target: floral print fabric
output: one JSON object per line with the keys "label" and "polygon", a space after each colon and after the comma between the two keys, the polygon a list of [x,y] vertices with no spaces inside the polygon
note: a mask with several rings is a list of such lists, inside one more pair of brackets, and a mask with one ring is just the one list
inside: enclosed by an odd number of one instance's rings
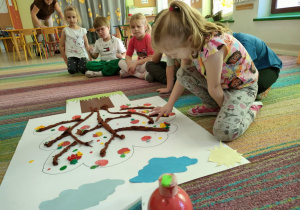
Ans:
{"label": "floral print fabric", "polygon": [[257,81],[258,77],[258,72],[251,58],[246,50],[241,43],[232,36],[226,33],[223,34],[215,33],[213,37],[207,41],[202,50],[198,53],[198,57],[193,59],[195,65],[199,72],[206,78],[206,72],[205,67],[203,63],[212,55],[220,50],[224,46],[226,47],[227,53],[223,61],[222,71],[221,78],[221,85],[223,89],[240,89],[248,86],[252,84]]}

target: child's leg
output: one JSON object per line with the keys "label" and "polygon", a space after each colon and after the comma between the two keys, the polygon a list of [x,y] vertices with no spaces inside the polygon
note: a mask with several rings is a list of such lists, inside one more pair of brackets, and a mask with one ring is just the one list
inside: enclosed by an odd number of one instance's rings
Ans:
{"label": "child's leg", "polygon": [[104,63],[102,71],[102,74],[105,76],[109,76],[116,75],[120,70],[120,68],[118,64],[120,60],[121,59],[114,59],[116,60],[111,60]]}
{"label": "child's leg", "polygon": [[165,84],[167,84],[166,67],[167,67],[166,62],[163,62],[155,63],[151,61],[150,61],[146,63],[146,69],[153,78],[153,81],[156,81]]}
{"label": "child's leg", "polygon": [[87,70],[88,70],[96,72],[102,71],[102,70],[105,66],[106,61],[105,61],[99,60],[101,61],[90,61],[86,63],[86,66]]}
{"label": "child's leg", "polygon": [[[133,76],[140,78],[142,77],[142,73],[138,72],[143,70],[144,72],[146,71],[145,66],[147,64],[144,64],[140,66],[138,66],[134,74],[130,74],[128,73],[128,69],[127,64],[125,60],[120,60],[118,64],[121,69],[120,72],[120,76],[123,78]],[[144,67],[141,67],[142,66]]]}
{"label": "child's leg", "polygon": [[69,57],[68,60],[68,71],[71,75],[72,74],[79,72],[77,70],[78,62],[78,58],[74,57]]}
{"label": "child's leg", "polygon": [[216,119],[213,130],[214,136],[221,141],[231,141],[237,138],[243,134],[254,120],[255,116],[254,112],[249,109],[255,100],[257,92],[258,87],[257,82],[242,89],[236,89],[224,90],[224,101],[222,106]]}
{"label": "child's leg", "polygon": [[121,70],[120,71],[120,77],[123,78],[133,76],[127,72],[128,70],[127,64],[125,60],[120,60],[118,64]]}
{"label": "child's leg", "polygon": [[203,103],[204,104],[209,107],[219,107],[218,105],[213,98],[209,95],[207,86],[207,82],[206,80],[196,68],[194,65],[188,65],[190,66],[185,66],[177,70],[177,80],[186,88],[191,92],[201,99]]}
{"label": "child's leg", "polygon": [[86,66],[87,60],[86,58],[79,58],[78,63],[78,69],[82,74],[86,74],[85,73],[87,70]]}
{"label": "child's leg", "polygon": [[147,73],[146,68],[146,64],[147,62],[141,65],[138,65],[134,74],[133,75],[138,78],[143,79],[145,79],[145,77]]}

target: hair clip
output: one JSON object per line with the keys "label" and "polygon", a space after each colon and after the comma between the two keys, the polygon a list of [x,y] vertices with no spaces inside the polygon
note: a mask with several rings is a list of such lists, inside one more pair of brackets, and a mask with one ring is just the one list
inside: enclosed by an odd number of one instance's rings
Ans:
{"label": "hair clip", "polygon": [[174,11],[176,9],[173,7],[169,7],[169,11]]}

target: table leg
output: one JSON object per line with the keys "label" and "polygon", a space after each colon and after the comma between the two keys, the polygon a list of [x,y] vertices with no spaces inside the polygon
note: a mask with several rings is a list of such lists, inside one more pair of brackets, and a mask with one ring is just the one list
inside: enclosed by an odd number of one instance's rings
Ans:
{"label": "table leg", "polygon": [[22,60],[21,57],[19,49],[15,35],[15,33],[13,32],[11,32],[11,35],[13,43],[15,47],[16,52],[18,57],[18,60],[22,61],[20,60]]}

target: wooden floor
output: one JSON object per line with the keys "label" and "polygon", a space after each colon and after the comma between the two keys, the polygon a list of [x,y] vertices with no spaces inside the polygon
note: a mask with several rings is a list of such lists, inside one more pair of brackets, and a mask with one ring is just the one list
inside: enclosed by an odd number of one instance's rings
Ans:
{"label": "wooden floor", "polygon": [[14,62],[12,51],[8,53],[0,53],[0,68],[11,67],[18,66],[31,65],[45,63],[51,63],[56,62],[63,61],[63,60],[60,55],[61,54],[57,54],[54,56],[48,58],[50,59],[43,58],[41,61],[40,57],[36,57],[34,54],[32,60],[30,57],[26,62],[25,57],[23,52],[21,52],[22,60],[20,61],[16,59]]}

